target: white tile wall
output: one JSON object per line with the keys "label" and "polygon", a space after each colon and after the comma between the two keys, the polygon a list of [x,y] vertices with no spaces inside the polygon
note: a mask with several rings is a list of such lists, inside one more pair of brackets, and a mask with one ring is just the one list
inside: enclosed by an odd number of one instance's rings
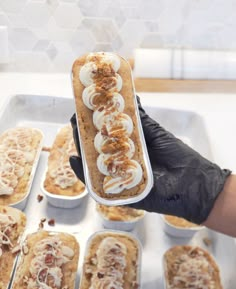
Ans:
{"label": "white tile wall", "polygon": [[7,65],[0,65],[0,71],[24,71],[69,72],[74,58],[88,51],[105,50],[113,50],[127,57],[132,57],[135,48],[181,48],[227,50],[236,50],[236,19],[235,14],[236,4],[235,0],[152,0],[0,0],[0,25],[8,26],[10,61]]}

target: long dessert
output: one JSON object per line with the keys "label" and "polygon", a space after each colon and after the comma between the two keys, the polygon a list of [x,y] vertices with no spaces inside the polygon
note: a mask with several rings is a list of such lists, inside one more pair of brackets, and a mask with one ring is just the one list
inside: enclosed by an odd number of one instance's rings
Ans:
{"label": "long dessert", "polygon": [[125,234],[120,234],[112,232],[102,232],[95,234],[89,242],[85,255],[82,277],[81,275],[80,289],[90,289],[111,288],[134,289],[140,288],[140,282],[139,277],[141,264],[139,264],[140,260],[140,248],[136,240]]}
{"label": "long dessert", "polygon": [[102,198],[111,199],[121,199],[139,195],[144,191],[147,185],[147,170],[144,159],[143,148],[143,144],[141,140],[135,102],[134,90],[131,72],[129,65],[126,60],[116,54],[99,52],[101,53],[90,53],[78,59],[74,62],[72,71],[73,79],[73,84],[78,122],[81,141],[88,168],[88,172],[93,191]]}
{"label": "long dessert", "polygon": [[44,182],[44,189],[48,192],[52,194],[67,196],[75,196],[79,195],[84,192],[85,188],[84,184],[77,178],[70,165],[69,160],[70,156],[77,155],[77,152],[74,144],[71,125],[68,125],[61,128],[57,134],[54,141],[49,153],[47,170],[46,175]]}
{"label": "long dessert", "polygon": [[26,224],[26,217],[24,213],[17,209],[5,206],[0,206],[0,288],[4,289],[8,287],[11,277],[12,272],[13,274],[14,265],[16,258],[20,250],[20,244],[21,238],[24,232]]}
{"label": "long dessert", "polygon": [[79,256],[79,245],[74,236],[66,233],[52,233],[45,231],[39,231],[39,232],[28,235],[25,242],[19,264],[17,266],[16,273],[12,288],[15,289],[33,289],[37,288],[58,289],[72,289],[74,288]]}
{"label": "long dessert", "polygon": [[206,251],[198,247],[185,245],[187,246],[177,246],[173,247],[167,251],[164,255],[164,265],[166,285],[166,289],[186,289],[184,288],[200,289],[204,288],[211,289],[223,289],[221,283],[219,267],[211,255]]}
{"label": "long dessert", "polygon": [[33,128],[27,127],[18,127],[9,129],[0,135],[0,205],[10,205],[15,203],[23,199],[29,191],[32,180],[33,175],[32,174],[38,160],[38,154],[41,150],[42,134],[39,130]]}

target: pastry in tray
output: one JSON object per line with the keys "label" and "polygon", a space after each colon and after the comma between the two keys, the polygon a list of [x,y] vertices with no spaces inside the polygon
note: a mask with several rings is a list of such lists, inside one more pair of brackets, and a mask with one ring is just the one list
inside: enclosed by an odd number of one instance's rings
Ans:
{"label": "pastry in tray", "polygon": [[15,276],[14,276],[12,288],[15,289],[28,289],[41,288],[54,289],[59,288],[74,289],[75,281],[77,271],[79,254],[79,245],[74,236],[66,233],[53,233],[42,230],[27,236],[23,245],[23,249],[17,266]]}
{"label": "pastry in tray", "polygon": [[82,145],[83,157],[88,169],[87,182],[91,183],[90,192],[94,192],[94,196],[98,196],[104,199],[111,199],[116,200],[132,198],[148,193],[152,185],[149,163],[141,127],[139,117],[133,84],[131,70],[128,62],[118,55],[113,53],[103,52],[90,53],[79,58],[74,62],[72,70],[73,85],[80,139]]}
{"label": "pastry in tray", "polygon": [[29,192],[33,177],[38,161],[41,148],[43,135],[38,129],[27,127],[16,127],[7,130],[0,135],[0,205],[13,205],[25,198]]}
{"label": "pastry in tray", "polygon": [[18,209],[6,206],[0,206],[0,288],[7,288],[10,281],[11,275],[13,273],[13,269],[15,264],[16,258],[20,250],[20,243],[22,235],[24,232],[26,224],[26,217],[24,213]]}
{"label": "pastry in tray", "polygon": [[140,267],[141,269],[140,259],[141,249],[138,241],[132,236],[125,233],[120,233],[113,231],[102,231],[96,233],[89,239],[85,253],[82,275],[80,281],[80,289],[99,288],[112,288],[135,289],[140,288]]}
{"label": "pastry in tray", "polygon": [[108,206],[100,204],[97,203],[96,208],[99,213],[105,218],[109,220],[116,221],[135,221],[144,217],[145,211],[141,210],[134,209],[127,206]]}
{"label": "pastry in tray", "polygon": [[48,192],[52,194],[66,196],[77,196],[84,192],[85,188],[84,184],[77,178],[70,166],[69,157],[73,155],[78,155],[74,144],[72,130],[71,125],[66,125],[60,129],[56,136],[52,146],[49,153],[47,170],[45,179],[43,185],[44,189]]}
{"label": "pastry in tray", "polygon": [[220,275],[220,271],[218,266],[216,262],[210,254],[206,251],[198,247],[192,246],[183,245],[181,246],[176,246],[169,249],[164,255],[164,265],[165,277],[166,289],[179,289],[192,288],[223,289],[221,282]]}

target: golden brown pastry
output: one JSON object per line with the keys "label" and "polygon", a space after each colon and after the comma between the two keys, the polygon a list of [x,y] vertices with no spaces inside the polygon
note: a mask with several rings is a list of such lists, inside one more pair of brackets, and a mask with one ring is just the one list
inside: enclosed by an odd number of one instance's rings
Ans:
{"label": "golden brown pastry", "polygon": [[75,196],[79,195],[84,192],[85,188],[84,184],[78,179],[71,168],[69,161],[69,157],[73,155],[78,155],[73,140],[72,129],[70,125],[66,125],[60,129],[56,136],[49,154],[48,161],[48,165],[45,179],[44,184],[44,188],[47,192],[58,195],[71,196]]}
{"label": "golden brown pastry", "polygon": [[187,228],[201,227],[201,226],[188,221],[186,219],[170,215],[164,215],[165,220],[170,224],[176,227]]}
{"label": "golden brown pastry", "polygon": [[192,246],[175,246],[168,250],[164,255],[164,265],[166,285],[166,289],[183,289],[188,288],[197,289],[201,288],[214,289],[223,289],[220,278],[220,272],[218,266],[211,255],[206,251],[198,247]]}
{"label": "golden brown pastry", "polygon": [[81,139],[93,192],[104,199],[126,199],[131,196],[136,197],[146,190],[147,182],[147,169],[143,152],[143,145],[138,127],[138,122],[135,101],[134,90],[131,72],[128,62],[116,54],[99,52],[101,53],[90,53],[78,59],[74,62],[72,71],[74,92],[76,104],[76,109]]}
{"label": "golden brown pastry", "polygon": [[106,219],[113,221],[135,221],[142,218],[143,217],[145,213],[143,210],[139,210],[125,206],[108,206],[100,204],[97,203],[96,206],[97,211]]}
{"label": "golden brown pastry", "polygon": [[17,209],[5,206],[0,206],[0,289],[7,288],[8,284],[9,284],[14,265],[17,255],[20,250],[20,241],[25,229],[26,223],[26,217],[24,213]]}
{"label": "golden brown pastry", "polygon": [[106,231],[108,232],[101,232],[93,236],[88,245],[85,254],[82,277],[81,275],[80,289],[87,289],[91,288],[95,289],[104,288],[112,288],[116,289],[120,288],[127,289],[136,289],[140,288],[139,272],[141,264],[139,264],[140,248],[136,240],[126,234],[117,233]]}
{"label": "golden brown pastry", "polygon": [[74,236],[66,233],[51,233],[43,230],[38,232],[28,235],[25,241],[23,253],[22,253],[19,264],[17,266],[16,273],[12,288],[15,289],[34,289],[38,288],[57,289],[72,289],[74,288],[79,256],[79,245]]}
{"label": "golden brown pastry", "polygon": [[18,127],[9,129],[0,135],[0,205],[10,205],[22,200],[29,191],[41,148],[42,139],[43,137],[41,132],[36,129],[28,127]]}

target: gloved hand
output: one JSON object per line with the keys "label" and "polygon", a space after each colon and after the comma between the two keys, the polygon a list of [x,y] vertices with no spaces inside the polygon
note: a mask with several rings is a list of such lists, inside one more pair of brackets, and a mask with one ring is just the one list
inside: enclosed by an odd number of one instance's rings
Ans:
{"label": "gloved hand", "polygon": [[70,162],[71,167],[78,178],[84,183],[85,183],[85,181],[83,167],[81,156],[80,145],[78,133],[77,123],[76,118],[76,114],[73,114],[73,115],[70,120],[73,132],[73,137],[76,148],[78,155],[79,156],[71,156],[69,160]]}
{"label": "gloved hand", "polygon": [[[147,147],[152,167],[154,179],[154,185],[147,197],[137,203],[129,204],[132,208],[143,209],[147,211],[173,215],[182,217],[192,222],[199,224],[206,220],[211,210],[218,195],[222,190],[225,182],[231,171],[227,170],[223,170],[215,164],[207,160],[194,150],[163,128],[155,121],[148,116],[142,107],[138,98],[139,111]],[[78,158],[71,157],[70,161],[72,168],[79,178],[83,180],[82,165]],[[75,142],[78,149],[77,125],[76,127],[75,115],[71,120],[75,138]]]}

